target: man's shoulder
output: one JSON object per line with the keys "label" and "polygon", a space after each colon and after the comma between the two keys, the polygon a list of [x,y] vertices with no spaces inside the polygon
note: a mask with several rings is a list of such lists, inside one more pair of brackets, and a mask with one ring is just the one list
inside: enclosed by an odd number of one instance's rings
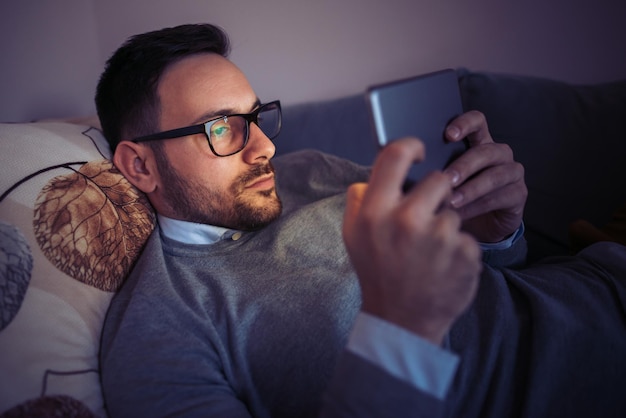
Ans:
{"label": "man's shoulder", "polygon": [[158,259],[162,257],[162,252],[160,235],[158,223],[148,238],[132,269],[124,281],[121,287],[117,292],[114,300],[121,298],[126,294],[132,293],[135,288],[139,285],[139,280],[143,275],[143,273],[152,270],[159,265]]}
{"label": "man's shoulder", "polygon": [[362,166],[351,161],[337,156],[314,150],[303,150],[282,155],[272,160],[277,174],[277,185],[283,199],[291,195],[310,195],[316,198],[326,197],[344,192],[350,184],[367,181],[370,171],[369,167]]}

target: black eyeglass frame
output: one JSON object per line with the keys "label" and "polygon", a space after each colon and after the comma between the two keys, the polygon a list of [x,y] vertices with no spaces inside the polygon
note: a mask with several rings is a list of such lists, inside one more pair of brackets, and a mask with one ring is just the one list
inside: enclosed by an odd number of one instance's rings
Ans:
{"label": "black eyeglass frame", "polygon": [[[278,119],[276,132],[272,137],[267,136],[271,141],[279,134],[282,126],[282,111],[280,101],[278,100],[259,105],[257,109],[250,113],[246,114],[232,114],[219,116],[197,125],[179,128],[138,137],[130,141],[136,143],[158,140],[172,139],[197,134],[205,134],[210,148],[214,155],[221,157],[226,157],[237,153],[243,150],[249,141],[250,123],[254,123],[259,127],[258,119],[258,115],[264,111],[269,107],[275,106],[278,110]],[[207,125],[218,120],[235,116],[242,117],[246,122],[246,132],[241,148],[233,152],[226,154],[218,154],[215,150],[211,141],[209,132],[210,126]]]}

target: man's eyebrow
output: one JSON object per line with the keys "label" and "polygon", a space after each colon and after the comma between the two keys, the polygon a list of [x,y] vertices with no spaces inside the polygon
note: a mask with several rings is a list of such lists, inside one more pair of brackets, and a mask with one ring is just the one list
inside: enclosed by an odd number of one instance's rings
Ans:
{"label": "man's eyebrow", "polygon": [[[194,121],[192,123],[193,125],[197,124],[201,124],[210,120],[223,116],[234,114],[238,114],[239,112],[231,108],[226,108],[215,111],[208,112],[202,115]],[[255,101],[251,107],[248,112],[252,112],[262,104],[261,100],[257,97]]]}

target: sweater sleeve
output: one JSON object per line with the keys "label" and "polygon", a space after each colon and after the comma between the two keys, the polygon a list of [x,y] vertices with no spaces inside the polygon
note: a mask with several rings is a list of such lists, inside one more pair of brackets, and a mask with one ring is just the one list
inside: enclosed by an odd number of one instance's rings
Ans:
{"label": "sweater sleeve", "polygon": [[110,324],[108,342],[101,356],[104,397],[110,415],[117,417],[147,417],[170,416],[185,417],[190,416],[249,418],[250,414],[246,406],[233,391],[219,366],[219,358],[201,341],[203,336],[189,332],[189,328],[180,326],[181,316],[139,295],[134,295],[132,302],[120,310],[111,311],[107,320]]}
{"label": "sweater sleeve", "polygon": [[413,385],[418,389],[430,394],[440,399],[444,399],[454,377],[459,361],[458,356],[437,346],[422,338],[400,327],[364,312],[360,312],[350,335],[347,347],[349,351],[360,356],[385,370],[392,375]]}
{"label": "sweater sleeve", "polygon": [[503,246],[504,248],[496,246],[491,248],[487,245],[481,244],[483,251],[483,262],[494,268],[518,268],[525,265],[527,256],[527,243],[524,237],[524,225],[522,224],[511,239],[510,245]]}
{"label": "sweater sleeve", "polygon": [[443,416],[445,402],[418,389],[414,386],[393,376],[366,360],[348,351],[344,351],[340,357],[334,374],[325,396],[321,414],[321,418],[346,418],[350,417],[359,418],[398,418],[407,417],[416,418],[425,417],[434,418]]}

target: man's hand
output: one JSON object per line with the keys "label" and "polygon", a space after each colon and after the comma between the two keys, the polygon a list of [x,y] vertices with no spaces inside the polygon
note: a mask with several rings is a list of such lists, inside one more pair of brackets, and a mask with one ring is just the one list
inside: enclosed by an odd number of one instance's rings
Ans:
{"label": "man's hand", "polygon": [[383,149],[376,160],[369,184],[355,184],[349,188],[343,228],[344,240],[361,285],[364,311],[401,326],[439,345],[457,317],[469,306],[475,293],[481,268],[481,253],[477,242],[469,235],[460,231],[461,221],[456,212],[445,207],[451,196],[451,177],[440,172],[429,175],[406,194],[402,193],[402,185],[411,164],[424,158],[424,149],[422,143],[412,138],[393,142]]}
{"label": "man's hand", "polygon": [[449,165],[445,170],[453,179],[454,189],[450,205],[456,208],[463,222],[463,229],[482,242],[498,242],[510,235],[521,225],[524,208],[528,192],[524,180],[524,169],[522,165],[514,161],[512,151],[508,145],[494,143],[483,114],[477,111],[470,111],[460,116],[450,123],[446,131],[447,140],[458,141],[467,136],[470,147],[467,151]]}

